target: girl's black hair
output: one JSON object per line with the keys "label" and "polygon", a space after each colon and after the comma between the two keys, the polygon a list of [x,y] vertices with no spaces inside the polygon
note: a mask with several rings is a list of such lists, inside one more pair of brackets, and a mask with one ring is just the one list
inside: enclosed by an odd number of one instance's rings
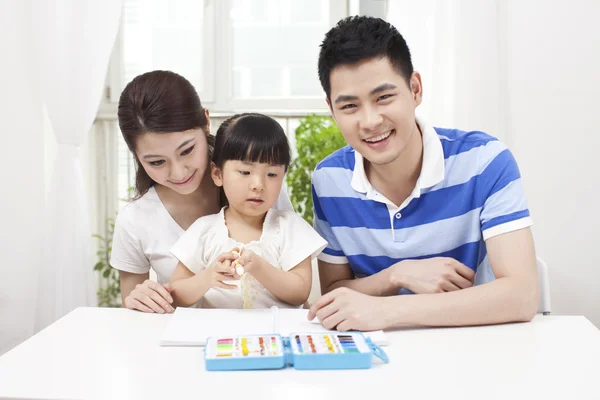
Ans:
{"label": "girl's black hair", "polygon": [[265,163],[275,165],[284,165],[287,172],[291,159],[289,143],[281,125],[271,117],[257,113],[244,113],[232,116],[223,122],[218,129],[216,134],[212,160],[218,168],[222,168],[225,161],[230,160]]}

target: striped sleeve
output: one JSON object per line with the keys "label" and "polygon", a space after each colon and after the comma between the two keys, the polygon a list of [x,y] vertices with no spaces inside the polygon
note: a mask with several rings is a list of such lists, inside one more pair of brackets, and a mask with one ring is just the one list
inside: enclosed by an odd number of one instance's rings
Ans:
{"label": "striped sleeve", "polygon": [[485,196],[480,216],[481,228],[484,240],[502,234],[529,227],[533,224],[527,204],[522,179],[515,159],[509,149],[505,148],[492,159],[479,177],[482,181],[480,187]]}
{"label": "striped sleeve", "polygon": [[334,264],[347,264],[348,260],[341,247],[321,206],[319,194],[316,188],[321,185],[315,185],[315,180],[321,179],[321,175],[327,172],[322,169],[313,174],[312,192],[314,220],[313,222],[314,228],[328,243],[328,244],[318,256],[318,259],[322,261]]}

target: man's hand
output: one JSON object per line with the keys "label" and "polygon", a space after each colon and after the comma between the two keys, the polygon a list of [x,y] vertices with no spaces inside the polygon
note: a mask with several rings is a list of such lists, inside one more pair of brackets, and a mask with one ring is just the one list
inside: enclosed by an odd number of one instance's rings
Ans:
{"label": "man's hand", "polygon": [[402,261],[391,266],[390,277],[392,285],[406,288],[416,294],[422,294],[448,292],[467,288],[472,286],[475,274],[472,270],[456,260],[451,258],[441,257],[419,260],[408,260]]}
{"label": "man's hand", "polygon": [[376,297],[363,294],[347,288],[338,288],[326,294],[316,301],[311,308],[308,314],[308,319],[311,320],[316,316],[326,329],[336,329],[340,331],[357,330],[368,331],[383,329],[392,324],[388,319],[389,314],[387,304],[390,298],[384,297]]}

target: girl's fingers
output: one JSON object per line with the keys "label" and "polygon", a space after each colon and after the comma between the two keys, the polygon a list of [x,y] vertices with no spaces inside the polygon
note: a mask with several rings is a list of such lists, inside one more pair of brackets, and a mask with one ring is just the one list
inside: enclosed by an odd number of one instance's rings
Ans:
{"label": "girl's fingers", "polygon": [[233,261],[238,258],[238,256],[230,252],[226,252],[228,253],[223,253],[217,257],[217,262],[221,263],[225,261],[226,260]]}
{"label": "girl's fingers", "polygon": [[224,289],[231,290],[237,289],[237,285],[229,284],[227,284],[221,281],[217,281],[214,286],[217,287]]}
{"label": "girl's fingers", "polygon": [[215,269],[218,273],[225,274],[232,274],[235,272],[229,260],[225,260],[225,261],[216,265]]}

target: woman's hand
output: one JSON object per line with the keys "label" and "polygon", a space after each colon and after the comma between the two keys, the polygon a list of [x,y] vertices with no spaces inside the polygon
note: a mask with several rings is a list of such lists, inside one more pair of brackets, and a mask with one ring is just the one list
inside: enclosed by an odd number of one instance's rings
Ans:
{"label": "woman's hand", "polygon": [[170,294],[171,290],[169,285],[163,285],[148,279],[141,283],[136,285],[135,287],[125,299],[124,303],[125,307],[134,310],[138,310],[143,312],[164,314],[165,313],[172,313],[175,309],[170,305],[173,303],[173,299]]}

